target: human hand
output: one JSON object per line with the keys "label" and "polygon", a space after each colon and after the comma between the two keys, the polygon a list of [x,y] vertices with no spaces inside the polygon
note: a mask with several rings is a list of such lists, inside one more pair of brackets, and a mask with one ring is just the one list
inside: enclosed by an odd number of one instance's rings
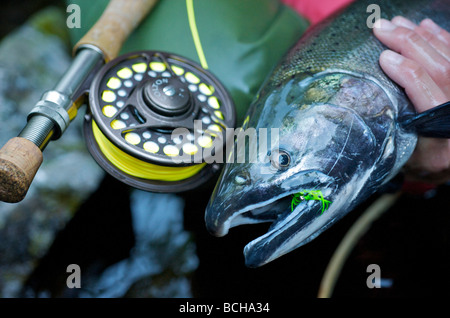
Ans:
{"label": "human hand", "polygon": [[[418,25],[403,17],[398,16],[389,21],[381,18],[375,25],[374,33],[377,38],[390,49],[382,52],[379,62],[382,69],[391,79],[404,88],[407,95],[419,113],[450,100],[450,33],[441,28],[429,19],[425,19]],[[419,137],[418,143],[414,152],[404,168],[406,179],[412,181],[420,181],[438,184],[450,181],[450,139],[442,139]]]}

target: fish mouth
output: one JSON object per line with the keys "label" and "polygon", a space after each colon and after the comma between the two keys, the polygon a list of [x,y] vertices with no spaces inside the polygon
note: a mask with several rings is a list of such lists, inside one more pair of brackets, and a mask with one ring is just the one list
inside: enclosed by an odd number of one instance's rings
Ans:
{"label": "fish mouth", "polygon": [[228,222],[224,223],[224,226],[221,228],[223,232],[219,234],[221,236],[227,234],[229,229],[233,227],[245,224],[266,223],[271,222],[272,224],[269,231],[276,229],[278,224],[285,220],[289,215],[294,216],[298,213],[298,208],[292,209],[293,205],[292,200],[294,196],[299,191],[293,191],[260,203],[249,206],[235,213],[234,217],[230,218]]}
{"label": "fish mouth", "polygon": [[294,189],[282,193],[267,200],[252,204],[237,210],[226,218],[217,223],[217,218],[213,220],[210,215],[217,215],[209,205],[206,214],[206,222],[208,230],[216,236],[223,236],[227,234],[230,228],[241,225],[263,223],[271,223],[266,233],[248,243],[244,248],[245,263],[247,267],[259,267],[305,244],[314,238],[327,228],[332,221],[333,204],[329,199],[336,188],[328,182],[325,187],[310,187],[320,193],[325,200],[304,198],[293,202],[294,197],[312,190]]}
{"label": "fish mouth", "polygon": [[[256,218],[262,222],[266,220],[272,223],[266,233],[248,243],[244,248],[245,262],[247,267],[258,267],[268,263],[281,256],[308,242],[318,235],[317,231],[305,231],[309,224],[318,218],[323,217],[323,213],[327,213],[327,211],[323,212],[323,203],[314,200],[301,202],[293,209],[291,208],[293,195],[297,193],[292,193],[266,205],[244,213],[243,215],[249,213],[248,218]],[[273,214],[273,210],[284,208],[284,212],[276,214],[276,218],[269,219]]]}

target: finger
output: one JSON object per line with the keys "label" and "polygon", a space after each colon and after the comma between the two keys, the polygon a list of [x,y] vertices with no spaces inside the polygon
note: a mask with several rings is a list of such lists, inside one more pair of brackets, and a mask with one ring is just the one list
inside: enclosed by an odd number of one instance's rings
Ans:
{"label": "finger", "polygon": [[420,24],[420,26],[424,28],[430,32],[431,33],[435,34],[439,39],[441,41],[447,45],[448,46],[450,46],[450,33],[448,32],[444,29],[439,26],[430,19],[424,19]]}
{"label": "finger", "polygon": [[[402,27],[412,30],[418,34],[429,44],[436,50],[448,61],[450,61],[450,44],[448,44],[446,39],[440,34],[446,31],[442,29],[443,32],[435,30],[436,29],[431,30],[428,26],[428,22],[423,21],[419,26],[407,19],[401,16],[395,16],[391,22],[396,25]],[[434,25],[435,25],[432,21],[428,19]]]}
{"label": "finger", "polygon": [[412,30],[404,27],[399,27],[385,19],[379,19],[379,28],[374,28],[374,33],[377,38],[386,45],[393,50],[400,53],[404,56],[419,63],[430,75],[437,85],[441,86],[444,92],[450,96],[450,81],[448,80],[450,77],[450,62],[448,61],[419,35]]}
{"label": "finger", "polygon": [[440,87],[435,82],[420,64],[397,53],[386,49],[380,56],[380,65],[384,72],[394,81],[399,85],[404,88],[406,93],[418,112],[422,112],[447,101],[448,99]]}
{"label": "finger", "polygon": [[417,25],[411,21],[407,19],[402,16],[396,16],[390,21],[394,24],[398,26],[407,28],[413,30],[417,27]]}

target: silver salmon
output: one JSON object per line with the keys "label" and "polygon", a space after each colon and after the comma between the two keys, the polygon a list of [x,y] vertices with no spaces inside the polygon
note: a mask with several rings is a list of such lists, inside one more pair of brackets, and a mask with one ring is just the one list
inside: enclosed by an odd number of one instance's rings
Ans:
{"label": "silver salmon", "polygon": [[443,128],[433,118],[445,116],[448,122],[449,105],[440,109],[437,116],[431,112],[421,115],[421,125],[406,125],[401,124],[418,117],[413,107],[402,89],[390,80],[382,71],[378,62],[380,54],[386,47],[373,36],[373,31],[366,25],[369,14],[366,10],[370,4],[377,4],[381,10],[381,18],[390,19],[400,14],[416,23],[429,17],[448,31],[450,24],[450,0],[414,1],[382,1],[370,0],[353,3],[343,12],[310,29],[286,55],[265,81],[249,109],[243,129],[255,128],[257,133],[263,128],[279,128],[278,136],[266,138],[275,140],[257,162],[227,163],[207,207],[205,217],[207,229],[216,236],[226,235],[231,227],[262,222],[272,222],[268,232],[247,244],[244,249],[246,265],[250,267],[261,266],[309,242],[365,200],[396,175],[411,156],[420,133],[419,127],[427,127],[429,136],[438,135]]}

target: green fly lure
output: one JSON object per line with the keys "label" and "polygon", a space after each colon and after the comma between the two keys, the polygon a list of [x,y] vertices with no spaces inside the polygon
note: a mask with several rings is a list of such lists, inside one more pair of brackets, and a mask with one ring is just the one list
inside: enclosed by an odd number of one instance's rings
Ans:
{"label": "green fly lure", "polygon": [[302,202],[304,201],[308,201],[312,200],[316,201],[320,201],[322,202],[322,206],[321,215],[327,210],[329,206],[332,202],[325,199],[321,191],[322,190],[303,190],[302,192],[296,193],[292,195],[291,208],[291,212],[293,212],[296,206]]}

